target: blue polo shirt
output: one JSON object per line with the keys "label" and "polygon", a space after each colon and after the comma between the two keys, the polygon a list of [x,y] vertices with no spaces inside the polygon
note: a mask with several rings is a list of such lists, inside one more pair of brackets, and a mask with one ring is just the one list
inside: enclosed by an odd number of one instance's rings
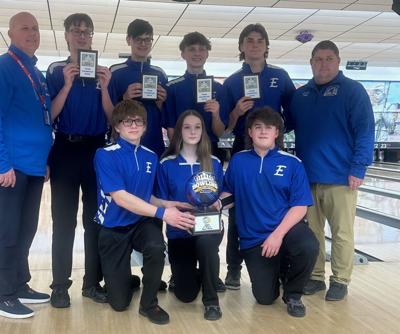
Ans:
{"label": "blue polo shirt", "polygon": [[14,59],[7,53],[0,55],[0,173],[4,173],[13,168],[27,175],[38,176],[44,176],[46,172],[46,165],[48,154],[52,144],[52,127],[45,124],[45,117],[50,120],[50,113],[51,101],[47,90],[46,81],[42,74],[35,66],[38,58],[29,56],[12,44],[9,49],[17,56],[28,71],[36,84],[41,95],[45,96],[46,109],[41,103],[28,77]]}
{"label": "blue polo shirt", "polygon": [[[124,63],[111,66],[112,77],[109,85],[109,89],[112,102],[115,105],[122,100],[128,86],[133,83],[142,83],[142,74],[157,75],[158,77],[158,83],[165,88],[168,79],[165,73],[161,68],[151,65],[149,60],[145,62],[139,62],[133,61],[130,57]],[[140,98],[135,99],[142,102],[147,112],[147,120],[146,131],[140,143],[153,150],[160,158],[165,149],[162,132],[162,127],[164,126],[163,113],[157,106],[154,100],[144,100]]]}
{"label": "blue polo shirt", "polygon": [[104,148],[98,149],[95,155],[95,169],[97,177],[98,199],[99,207],[96,216],[97,223],[106,227],[110,227],[125,226],[135,224],[142,216],[133,213],[117,205],[110,196],[111,192],[123,190],[149,203],[152,194],[158,160],[157,156],[154,152],[143,146],[137,146],[133,145],[121,138],[115,144]]}
{"label": "blue polo shirt", "polygon": [[[181,155],[171,155],[162,160],[159,165],[157,175],[157,195],[160,199],[175,201],[188,202],[186,191],[186,185],[192,175],[200,172],[200,163],[189,164]],[[220,162],[217,157],[212,156],[212,165],[214,174],[220,191],[222,190],[223,180],[223,170]],[[186,231],[167,225],[167,235],[168,239],[185,238],[192,236]]]}
{"label": "blue polo shirt", "polygon": [[231,160],[225,175],[224,190],[233,194],[235,198],[236,220],[240,242],[240,249],[246,249],[259,245],[275,230],[291,207],[298,206],[308,206],[313,204],[308,181],[302,163],[297,157],[276,149],[270,150],[265,157],[260,157],[253,149],[236,153]]}
{"label": "blue polo shirt", "polygon": [[[54,122],[54,129],[58,132],[66,134],[90,136],[95,136],[105,134],[107,130],[107,119],[102,105],[101,88],[98,80],[80,79],[76,77],[73,83],[61,112]],[[70,62],[70,57],[66,60],[52,63],[48,68],[46,78],[51,99],[55,98],[63,87],[65,82],[63,72],[64,67]]]}
{"label": "blue polo shirt", "polygon": [[[255,104],[253,108],[239,118],[233,130],[234,136],[244,136],[244,132],[246,115],[251,112],[256,108],[267,106],[282,114],[282,109],[287,110],[290,106],[292,96],[295,91],[295,87],[287,72],[281,68],[266,63],[263,70],[259,73],[260,97],[259,99],[254,99]],[[226,93],[227,108],[231,112],[235,107],[238,100],[244,96],[244,91],[243,76],[257,74],[252,72],[249,64],[243,63],[242,68],[233,74],[224,81],[224,86]]]}
{"label": "blue polo shirt", "polygon": [[[212,113],[204,111],[204,103],[196,103],[196,80],[202,78],[206,77],[206,73],[198,74],[191,74],[186,71],[184,75],[172,81],[167,84],[167,99],[165,104],[164,111],[166,122],[165,124],[167,128],[174,128],[179,117],[185,110],[192,109],[198,111],[202,116],[204,120],[207,132],[212,142],[218,142],[218,137],[212,132]],[[226,107],[224,95],[224,91],[221,84],[213,79],[212,88],[212,96],[219,102],[220,108],[219,112],[221,120],[226,126],[228,123],[229,113]]]}

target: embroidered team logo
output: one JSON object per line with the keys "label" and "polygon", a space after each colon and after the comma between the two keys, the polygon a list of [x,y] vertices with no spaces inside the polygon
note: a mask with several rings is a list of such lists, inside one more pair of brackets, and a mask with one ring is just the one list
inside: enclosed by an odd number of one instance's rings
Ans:
{"label": "embroidered team logo", "polygon": [[306,92],[305,90],[302,94],[302,96],[307,97],[308,96],[310,92],[307,90]]}
{"label": "embroidered team logo", "polygon": [[271,78],[270,81],[270,86],[268,87],[273,88],[277,88],[278,86],[278,82],[279,78]]}
{"label": "embroidered team logo", "polygon": [[334,85],[327,87],[324,93],[324,96],[336,96],[338,93],[339,86],[337,85]]}
{"label": "embroidered team logo", "polygon": [[277,164],[276,169],[274,176],[284,176],[283,171],[284,173],[284,170],[288,167],[284,165],[278,165]]}
{"label": "embroidered team logo", "polygon": [[150,162],[146,162],[146,173],[151,173],[151,167],[152,163]]}
{"label": "embroidered team logo", "polygon": [[96,83],[96,88],[97,90],[101,90],[100,80],[97,80]]}

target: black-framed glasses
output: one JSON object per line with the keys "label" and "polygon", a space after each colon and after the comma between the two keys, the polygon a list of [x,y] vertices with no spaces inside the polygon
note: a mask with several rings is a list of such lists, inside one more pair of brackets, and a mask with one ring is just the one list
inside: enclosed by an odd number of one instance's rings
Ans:
{"label": "black-framed glasses", "polygon": [[84,36],[84,38],[92,38],[94,34],[94,32],[90,30],[82,30],[78,28],[73,28],[72,30],[71,28],[69,32],[72,33],[73,36],[78,38],[79,37]]}
{"label": "black-framed glasses", "polygon": [[144,38],[138,37],[134,37],[136,38],[133,38],[134,43],[137,44],[143,44],[148,45],[152,43],[153,42],[153,38],[149,37]]}
{"label": "black-framed glasses", "polygon": [[134,124],[133,123],[138,127],[144,126],[145,122],[143,119],[139,118],[134,119],[130,118],[122,120],[119,122],[121,123],[126,127],[130,127]]}

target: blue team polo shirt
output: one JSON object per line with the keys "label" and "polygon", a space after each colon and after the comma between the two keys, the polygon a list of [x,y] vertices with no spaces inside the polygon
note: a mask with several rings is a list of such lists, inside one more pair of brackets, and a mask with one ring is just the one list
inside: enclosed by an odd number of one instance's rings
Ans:
{"label": "blue team polo shirt", "polygon": [[275,230],[291,207],[298,206],[308,206],[313,204],[308,181],[301,161],[296,157],[285,152],[274,149],[269,151],[265,157],[261,157],[253,150],[242,151],[235,154],[231,160],[225,175],[224,190],[234,195],[236,212],[236,222],[240,239],[240,249],[246,249],[259,245]]}
{"label": "blue team polo shirt", "polygon": [[38,58],[29,56],[12,44],[9,49],[18,57],[30,74],[36,85],[41,95],[45,96],[46,109],[41,103],[34,89],[30,80],[15,60],[7,53],[0,55],[0,173],[4,173],[13,168],[27,175],[38,176],[44,176],[46,172],[46,162],[52,143],[52,127],[45,124],[45,113],[47,120],[51,119],[50,115],[51,101],[47,89],[45,78],[35,66]]}
{"label": "blue team polo shirt", "polygon": [[[124,63],[111,66],[112,77],[109,85],[109,89],[112,102],[115,105],[122,100],[128,86],[133,83],[142,83],[142,74],[158,75],[158,83],[165,88],[165,86],[168,80],[166,74],[161,68],[151,65],[150,61],[142,62],[133,61],[130,57]],[[140,143],[153,150],[160,158],[165,149],[162,132],[162,127],[164,126],[163,113],[157,106],[154,100],[144,100],[140,98],[137,98],[138,101],[142,102],[147,112],[147,124],[146,131]]]}
{"label": "blue team polo shirt", "polygon": [[[212,132],[212,113],[204,111],[204,103],[196,103],[196,80],[202,78],[206,77],[206,73],[198,74],[191,74],[186,71],[184,75],[172,81],[167,84],[167,98],[164,109],[164,112],[166,120],[165,126],[168,128],[174,128],[179,117],[183,112],[189,109],[193,109],[199,112],[202,116],[204,120],[207,132],[212,142],[218,142],[218,137]],[[224,91],[221,84],[213,79],[212,90],[213,98],[219,102],[220,106],[220,110],[219,112],[221,120],[226,126],[228,123],[229,113],[226,107],[224,95]]]}
{"label": "blue team polo shirt", "polygon": [[[95,136],[105,134],[107,130],[107,119],[102,104],[102,100],[100,83],[96,80],[82,79],[75,77],[73,83],[61,112],[54,122],[54,127],[57,132],[66,134],[90,136]],[[70,61],[70,57],[67,60],[55,62],[50,65],[47,71],[46,77],[50,95],[52,100],[56,97],[64,85],[64,80],[63,69]]]}
{"label": "blue team polo shirt", "polygon": [[108,227],[126,226],[136,223],[142,216],[133,213],[117,205],[110,196],[111,192],[123,190],[149,203],[152,194],[158,160],[157,156],[154,152],[143,146],[135,146],[124,140],[119,138],[116,144],[103,148],[97,150],[94,161],[97,178],[98,198],[99,207],[96,216],[96,221],[103,226]]}
{"label": "blue team polo shirt", "polygon": [[[157,195],[160,199],[175,201],[188,202],[186,194],[186,185],[191,176],[199,172],[200,170],[200,163],[189,164],[181,155],[177,156],[173,155],[165,158],[159,164],[157,175]],[[223,170],[220,162],[217,157],[212,156],[212,160],[213,172],[217,181],[219,190],[222,191],[223,181]],[[167,237],[171,239],[191,237],[191,235],[186,231],[167,225]]]}
{"label": "blue team polo shirt", "polygon": [[[282,113],[282,108],[286,111],[290,106],[292,96],[295,91],[295,87],[287,72],[281,68],[272,65],[266,64],[263,69],[259,74],[260,98],[254,100],[254,107],[245,114],[240,116],[232,132],[237,136],[244,136],[244,132],[246,115],[256,108],[267,106],[272,107],[276,112]],[[230,112],[234,109],[238,100],[244,96],[244,91],[243,76],[257,74],[252,72],[249,64],[243,63],[242,68],[233,74],[224,81],[224,86],[226,94],[226,101],[227,107]]]}

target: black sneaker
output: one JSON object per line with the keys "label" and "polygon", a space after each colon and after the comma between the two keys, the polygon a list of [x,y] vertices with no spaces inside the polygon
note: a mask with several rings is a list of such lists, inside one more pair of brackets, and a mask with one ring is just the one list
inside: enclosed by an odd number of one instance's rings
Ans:
{"label": "black sneaker", "polygon": [[169,282],[169,286],[168,289],[172,291],[176,288],[175,287],[174,277],[171,275]]}
{"label": "black sneaker", "polygon": [[7,300],[0,302],[0,316],[16,319],[20,319],[32,317],[34,315],[34,311],[27,307],[22,304],[21,303],[17,298],[13,299]]}
{"label": "black sneaker", "polygon": [[222,313],[220,307],[218,306],[205,306],[204,317],[207,320],[214,321],[219,319],[222,317]]}
{"label": "black sneaker", "polygon": [[326,289],[326,285],[324,281],[316,280],[312,280],[310,279],[306,284],[303,289],[304,296],[305,295],[312,295],[319,291],[325,290]]}
{"label": "black sneaker", "polygon": [[139,309],[139,314],[148,318],[152,323],[156,324],[161,325],[169,323],[169,316],[167,312],[163,310],[160,306],[157,305],[148,309],[145,309],[141,307]]}
{"label": "black sneaker", "polygon": [[107,303],[107,294],[104,290],[100,285],[96,286],[93,286],[89,288],[82,289],[82,296],[92,299],[94,302],[101,303]]}
{"label": "black sneaker", "polygon": [[225,285],[227,289],[234,290],[239,290],[240,288],[240,279],[241,275],[240,271],[236,272],[228,271],[227,275],[225,279]]}
{"label": "black sneaker", "polygon": [[160,285],[158,291],[166,291],[168,286],[166,282],[162,280],[161,279]]}
{"label": "black sneaker", "polygon": [[53,307],[58,308],[66,308],[70,307],[70,297],[68,293],[68,289],[64,288],[54,288],[51,295],[50,302]]}
{"label": "black sneaker", "polygon": [[328,290],[325,297],[325,300],[330,301],[339,301],[344,299],[348,292],[347,285],[336,282],[331,282]]}
{"label": "black sneaker", "polygon": [[138,290],[140,287],[141,281],[139,276],[135,275],[131,275],[131,289],[134,291]]}
{"label": "black sneaker", "polygon": [[219,293],[224,292],[226,291],[226,287],[222,280],[219,278],[218,278],[216,286],[216,291]]}
{"label": "black sneaker", "polygon": [[17,293],[17,298],[19,299],[20,303],[33,304],[41,303],[45,303],[50,301],[50,295],[45,293],[41,293],[34,290],[28,286],[26,286],[26,287]]}
{"label": "black sneaker", "polygon": [[289,298],[288,300],[284,299],[283,300],[287,306],[287,310],[288,314],[294,317],[304,317],[306,313],[306,308],[304,304],[302,303],[301,299],[297,299]]}

